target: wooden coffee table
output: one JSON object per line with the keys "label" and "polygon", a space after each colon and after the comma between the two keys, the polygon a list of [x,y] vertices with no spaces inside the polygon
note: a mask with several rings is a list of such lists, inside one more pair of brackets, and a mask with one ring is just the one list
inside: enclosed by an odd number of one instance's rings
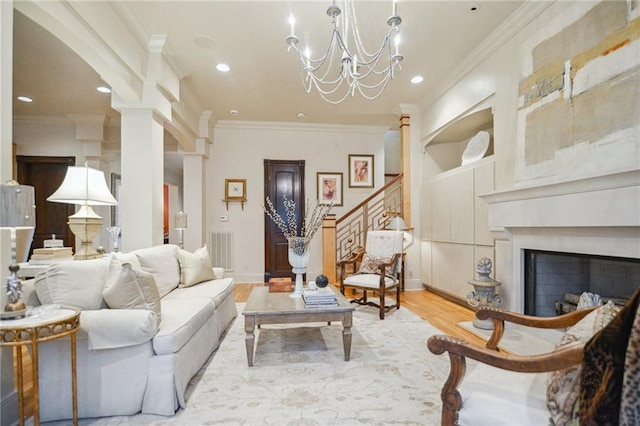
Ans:
{"label": "wooden coffee table", "polygon": [[253,363],[255,337],[255,327],[264,324],[281,324],[340,321],[344,327],[342,332],[344,356],[345,361],[349,361],[350,357],[352,334],[351,330],[352,324],[352,315],[355,308],[349,302],[338,290],[330,286],[336,295],[338,306],[328,307],[317,307],[307,308],[302,298],[291,298],[289,293],[270,293],[268,287],[255,287],[252,291],[242,313],[245,319],[245,340],[248,364],[252,367]]}

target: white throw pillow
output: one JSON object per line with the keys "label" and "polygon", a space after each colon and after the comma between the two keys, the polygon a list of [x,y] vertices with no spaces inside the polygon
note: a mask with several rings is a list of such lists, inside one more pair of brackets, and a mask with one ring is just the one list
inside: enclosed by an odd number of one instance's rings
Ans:
{"label": "white throw pillow", "polygon": [[175,253],[178,246],[169,244],[136,250],[135,253],[143,271],[153,274],[161,298],[165,296],[170,292],[177,287],[180,281],[180,267]]}
{"label": "white throw pillow", "polygon": [[191,253],[182,249],[178,248],[176,252],[180,266],[181,274],[180,283],[179,287],[183,288],[200,283],[201,282],[215,279],[215,277],[206,245]]}
{"label": "white throw pillow", "polygon": [[44,271],[38,274],[35,279],[34,286],[41,304],[57,304],[64,306],[72,307],[82,310],[95,310],[105,307],[104,300],[102,294],[107,276],[109,264],[107,260],[101,258],[90,260],[79,260],[60,262],[52,264]]}
{"label": "white throw pillow", "polygon": [[131,264],[127,263],[121,264],[116,258],[112,258],[110,265],[109,274],[106,285],[103,292],[103,296],[110,309],[143,309],[152,311],[156,314],[159,324],[161,317],[161,308],[159,292],[152,274],[144,271],[132,269]]}

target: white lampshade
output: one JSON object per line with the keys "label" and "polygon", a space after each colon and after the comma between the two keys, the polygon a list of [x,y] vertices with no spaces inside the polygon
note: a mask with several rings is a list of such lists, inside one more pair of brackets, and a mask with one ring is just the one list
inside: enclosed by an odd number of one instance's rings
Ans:
{"label": "white lampshade", "polygon": [[67,170],[65,177],[61,185],[52,195],[47,198],[48,201],[71,204],[82,205],[117,205],[118,203],[111,193],[106,183],[105,177],[103,171],[87,167],[70,166]]}
{"label": "white lampshade", "polygon": [[69,217],[69,225],[71,230],[82,243],[80,248],[76,250],[75,259],[92,259],[101,256],[92,246],[93,239],[101,230],[103,223],[103,218],[96,214],[91,205],[117,205],[118,203],[109,190],[103,172],[89,167],[85,163],[84,167],[69,166],[61,186],[46,200],[54,202],[81,205],[80,209],[73,215]]}
{"label": "white lampshade", "polygon": [[175,214],[175,228],[178,229],[187,229],[188,220],[187,215],[187,214],[181,211]]}
{"label": "white lampshade", "polygon": [[387,230],[403,231],[408,230],[409,228],[404,221],[401,216],[394,216],[386,227]]}

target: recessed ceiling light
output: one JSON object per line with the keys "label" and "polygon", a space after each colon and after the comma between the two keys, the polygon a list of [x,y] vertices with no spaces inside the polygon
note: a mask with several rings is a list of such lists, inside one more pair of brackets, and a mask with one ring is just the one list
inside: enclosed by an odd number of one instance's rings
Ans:
{"label": "recessed ceiling light", "polygon": [[297,117],[300,119],[302,119],[306,117],[306,114],[303,112],[299,112],[298,114],[297,112]]}
{"label": "recessed ceiling light", "polygon": [[216,68],[221,72],[226,72],[230,71],[230,67],[227,64],[221,63],[216,66]]}
{"label": "recessed ceiling light", "polygon": [[111,93],[111,89],[105,86],[99,86],[95,89],[99,92],[104,93]]}
{"label": "recessed ceiling light", "polygon": [[409,81],[414,84],[418,84],[422,82],[424,80],[423,77],[418,75],[419,76],[415,76]]}
{"label": "recessed ceiling light", "polygon": [[230,110],[230,115],[235,116],[237,116],[239,112],[237,111],[239,110]]}
{"label": "recessed ceiling light", "polygon": [[26,103],[30,103],[33,102],[33,99],[29,97],[25,96],[18,96],[17,98],[18,100]]}

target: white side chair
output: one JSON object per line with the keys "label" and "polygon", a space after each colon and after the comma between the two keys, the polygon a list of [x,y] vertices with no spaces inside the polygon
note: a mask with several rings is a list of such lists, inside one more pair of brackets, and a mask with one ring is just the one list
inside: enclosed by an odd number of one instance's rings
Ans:
{"label": "white side chair", "polygon": [[[401,277],[403,242],[403,233],[399,231],[379,230],[381,231],[368,231],[365,250],[357,253],[348,259],[338,263],[340,270],[340,291],[344,296],[346,288],[352,288],[362,292],[362,296],[350,302],[378,307],[380,319],[384,319],[385,313],[394,308],[399,309],[401,302]],[[395,303],[391,305],[385,305],[386,294],[391,293],[395,288]],[[368,292],[378,293],[379,304],[368,300]],[[354,273],[346,277],[349,265]]]}

